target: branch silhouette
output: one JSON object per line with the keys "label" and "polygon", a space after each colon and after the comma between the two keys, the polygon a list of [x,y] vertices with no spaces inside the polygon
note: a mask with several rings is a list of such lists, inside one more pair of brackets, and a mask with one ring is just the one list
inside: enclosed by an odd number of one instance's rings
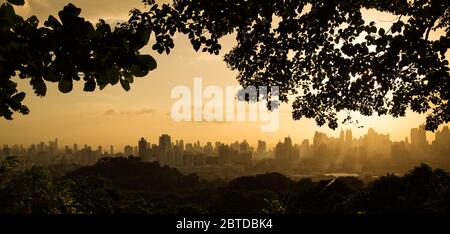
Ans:
{"label": "branch silhouette", "polygon": [[[85,91],[93,91],[97,85],[103,88],[108,84],[114,85],[120,81],[127,91],[134,76],[144,76],[157,65],[151,56],[139,55],[139,49],[148,44],[150,34],[154,34],[156,40],[152,47],[156,52],[169,54],[174,47],[173,36],[177,33],[186,34],[195,50],[218,55],[222,48],[218,40],[226,35],[236,35],[237,44],[224,58],[230,69],[238,71],[237,80],[244,88],[248,86],[280,86],[280,101],[287,102],[293,99],[293,119],[313,118],[319,126],[326,124],[333,129],[338,128],[338,114],[343,111],[355,111],[365,116],[378,115],[405,116],[407,109],[419,113],[426,113],[426,130],[436,130],[440,124],[448,123],[450,119],[450,74],[448,59],[445,55],[450,47],[450,2],[443,0],[392,1],[360,0],[303,1],[281,0],[268,1],[252,0],[246,1],[224,0],[211,1],[189,0],[174,0],[172,4],[156,4],[154,0],[143,0],[148,7],[148,11],[132,10],[130,19],[113,30],[102,21],[95,28],[79,16],[80,10],[72,5],[67,6],[60,14],[61,23],[51,16],[43,29],[37,27],[37,19],[33,17],[25,21],[16,18],[9,3],[2,5],[1,21],[5,26],[1,38],[12,43],[2,43],[2,51],[0,75],[2,79],[0,114],[9,119],[13,111],[25,114],[29,111],[21,102],[25,95],[18,92],[10,79],[17,70],[21,78],[30,78],[36,93],[41,96],[45,94],[45,81],[58,82],[61,92],[70,92],[73,80],[80,80],[80,74],[86,82]],[[386,12],[399,18],[388,30],[364,19],[362,9]],[[440,29],[444,33],[438,40],[429,40],[429,33]]]}

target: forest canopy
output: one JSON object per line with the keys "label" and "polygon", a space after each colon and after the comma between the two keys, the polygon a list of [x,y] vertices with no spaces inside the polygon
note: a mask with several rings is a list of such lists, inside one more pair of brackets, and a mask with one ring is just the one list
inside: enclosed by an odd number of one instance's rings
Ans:
{"label": "forest canopy", "polygon": [[[70,4],[59,13],[59,19],[50,16],[43,27],[39,27],[36,16],[25,20],[15,14],[9,3],[3,4],[0,11],[1,32],[0,61],[0,116],[10,119],[13,112],[28,113],[28,108],[22,104],[25,94],[16,90],[16,83],[10,79],[17,73],[21,79],[29,79],[37,95],[45,96],[46,82],[58,82],[60,91],[71,92],[72,81],[85,80],[85,91],[93,91],[97,85],[101,89],[109,84],[114,85],[120,82],[125,90],[129,90],[134,77],[144,76],[156,67],[156,61],[149,55],[140,55],[139,50],[148,44],[151,35],[157,40],[150,45],[156,52],[169,54],[174,45],[173,37],[177,33],[187,34],[195,51],[218,54],[221,49],[219,39],[227,35],[235,35],[237,44],[224,58],[230,69],[238,71],[237,79],[242,86],[280,86],[279,100],[292,103],[294,119],[313,118],[319,126],[326,124],[333,129],[337,128],[339,123],[352,123],[351,113],[356,112],[366,116],[377,115],[404,116],[408,110],[426,115],[426,130],[436,130],[440,124],[450,122],[450,73],[446,54],[450,46],[450,2],[445,0],[404,0],[388,1],[366,0],[274,0],[270,1],[260,0],[174,0],[172,4],[158,4],[153,0],[143,0],[147,7],[145,11],[132,10],[128,22],[117,25],[114,29],[103,21],[94,26],[79,16],[81,10]],[[365,19],[362,12],[368,10],[388,13],[396,17],[388,29]],[[440,33],[440,37],[434,41],[430,37],[431,32]],[[344,120],[337,118],[341,112],[349,114]],[[10,0],[10,4],[20,4],[24,2]]]}

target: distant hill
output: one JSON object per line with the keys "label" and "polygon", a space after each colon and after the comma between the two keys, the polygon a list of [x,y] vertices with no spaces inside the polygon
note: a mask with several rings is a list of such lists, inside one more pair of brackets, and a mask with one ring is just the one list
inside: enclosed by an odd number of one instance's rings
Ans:
{"label": "distant hill", "polygon": [[112,181],[114,185],[124,190],[130,190],[137,191],[141,190],[156,192],[178,192],[184,190],[192,190],[200,184],[200,180],[198,176],[194,174],[190,175],[184,175],[177,170],[177,169],[166,166],[162,166],[157,162],[142,162],[140,158],[132,157],[127,158],[121,157],[113,158],[107,157],[99,160],[95,165],[82,167],[66,175],[66,177],[76,181],[80,178],[90,176],[100,176],[108,179]]}

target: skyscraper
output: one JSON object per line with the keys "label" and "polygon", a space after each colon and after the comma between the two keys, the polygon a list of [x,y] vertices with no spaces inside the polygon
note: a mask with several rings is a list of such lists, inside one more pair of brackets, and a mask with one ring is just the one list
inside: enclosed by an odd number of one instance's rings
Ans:
{"label": "skyscraper", "polygon": [[143,158],[147,155],[148,149],[148,143],[142,136],[141,139],[138,141],[138,145],[139,157]]}
{"label": "skyscraper", "polygon": [[165,134],[164,134],[160,136],[159,141],[159,146],[162,151],[165,152],[169,151],[171,148],[171,137],[169,135]]}
{"label": "skyscraper", "polygon": [[239,152],[242,153],[246,153],[250,151],[250,147],[247,141],[245,139],[239,146]]}
{"label": "skyscraper", "polygon": [[179,146],[181,151],[184,151],[184,141],[182,140],[179,141]]}
{"label": "skyscraper", "polygon": [[444,145],[449,143],[450,141],[450,130],[448,126],[444,126],[442,130],[441,131],[437,131],[435,135],[435,141],[440,144],[444,144]]}
{"label": "skyscraper", "polygon": [[326,144],[328,141],[328,136],[324,133],[318,132],[316,131],[314,135],[313,141],[313,145],[316,147],[320,146],[322,144]]}
{"label": "skyscraper", "polygon": [[353,140],[352,131],[351,129],[347,129],[345,134],[346,140],[346,144],[349,145],[351,144]]}
{"label": "skyscraper", "polygon": [[290,137],[286,137],[284,140],[284,143],[279,142],[276,146],[275,149],[275,160],[280,164],[284,166],[293,165],[291,164],[299,158],[299,150],[294,148],[292,144],[292,141]]}
{"label": "skyscraper", "polygon": [[134,154],[133,151],[133,147],[129,145],[128,145],[124,147],[124,156],[129,156]]}
{"label": "skyscraper", "polygon": [[426,132],[424,127],[425,126],[421,125],[417,128],[415,128],[411,129],[411,145],[416,146],[423,146],[427,144],[426,136]]}
{"label": "skyscraper", "polygon": [[267,148],[266,142],[259,140],[258,139],[258,143],[257,152],[261,154],[261,153],[265,153],[267,151],[266,146]]}

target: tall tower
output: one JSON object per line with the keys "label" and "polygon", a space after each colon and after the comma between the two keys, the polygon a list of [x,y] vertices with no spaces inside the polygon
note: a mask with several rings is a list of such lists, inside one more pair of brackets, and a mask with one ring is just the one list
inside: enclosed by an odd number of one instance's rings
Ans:
{"label": "tall tower", "polygon": [[351,129],[347,129],[346,132],[345,136],[346,138],[346,144],[350,145],[351,144],[353,140],[352,131]]}
{"label": "tall tower", "polygon": [[288,145],[292,146],[292,141],[290,137],[290,136],[286,137],[285,136],[285,140],[284,143]]}
{"label": "tall tower", "polygon": [[144,157],[147,155],[148,149],[148,142],[143,138],[145,137],[141,137],[141,138],[138,142],[138,147],[139,157],[143,158]]}
{"label": "tall tower", "polygon": [[411,129],[411,145],[418,146],[423,146],[427,144],[426,137],[426,133],[425,129],[423,125],[421,125],[417,128],[415,128]]}
{"label": "tall tower", "polygon": [[266,142],[259,140],[258,141],[258,145],[257,152],[260,153],[265,153],[267,151],[266,146]]}
{"label": "tall tower", "polygon": [[345,141],[345,137],[344,130],[341,128],[340,134],[339,141],[343,143]]}
{"label": "tall tower", "polygon": [[164,134],[160,136],[159,141],[159,145],[160,149],[162,149],[164,151],[169,151],[171,147],[171,137],[169,135],[165,134]]}
{"label": "tall tower", "polygon": [[179,140],[179,145],[178,146],[181,151],[184,151],[184,141],[183,140]]}

